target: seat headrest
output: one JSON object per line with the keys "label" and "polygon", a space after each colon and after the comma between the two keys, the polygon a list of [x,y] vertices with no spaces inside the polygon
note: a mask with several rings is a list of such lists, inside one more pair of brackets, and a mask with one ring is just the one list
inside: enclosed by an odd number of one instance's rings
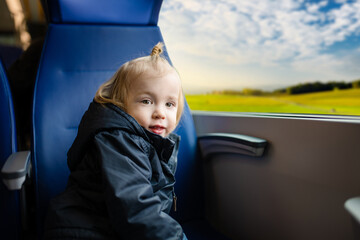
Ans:
{"label": "seat headrest", "polygon": [[162,0],[48,0],[47,5],[49,13],[50,23],[95,24],[110,24],[133,25],[157,25],[160,8],[161,8]]}

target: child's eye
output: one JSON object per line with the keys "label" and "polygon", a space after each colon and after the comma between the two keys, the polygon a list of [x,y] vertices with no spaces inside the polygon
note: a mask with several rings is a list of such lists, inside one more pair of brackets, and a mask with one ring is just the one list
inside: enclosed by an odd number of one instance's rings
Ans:
{"label": "child's eye", "polygon": [[167,105],[165,106],[170,107],[175,107],[175,104],[171,102],[169,102],[165,104]]}
{"label": "child's eye", "polygon": [[141,101],[141,103],[146,104],[151,104],[151,101],[147,99],[145,99]]}

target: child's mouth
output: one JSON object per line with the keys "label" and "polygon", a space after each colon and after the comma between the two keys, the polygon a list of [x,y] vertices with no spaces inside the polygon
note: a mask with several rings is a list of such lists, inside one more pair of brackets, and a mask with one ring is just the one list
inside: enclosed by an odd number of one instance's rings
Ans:
{"label": "child's mouth", "polygon": [[163,126],[159,125],[154,125],[156,126],[151,126],[149,127],[150,131],[154,133],[159,135],[163,134],[163,133],[165,129]]}

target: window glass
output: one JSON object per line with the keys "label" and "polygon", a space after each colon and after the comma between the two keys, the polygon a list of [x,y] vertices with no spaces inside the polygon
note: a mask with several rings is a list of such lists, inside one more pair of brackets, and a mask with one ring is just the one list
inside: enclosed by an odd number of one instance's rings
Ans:
{"label": "window glass", "polygon": [[360,0],[323,0],[319,1],[307,0],[164,0],[160,14],[159,23],[169,53],[174,65],[178,70],[182,78],[184,91],[191,110],[258,112],[303,113],[352,115],[360,115]]}

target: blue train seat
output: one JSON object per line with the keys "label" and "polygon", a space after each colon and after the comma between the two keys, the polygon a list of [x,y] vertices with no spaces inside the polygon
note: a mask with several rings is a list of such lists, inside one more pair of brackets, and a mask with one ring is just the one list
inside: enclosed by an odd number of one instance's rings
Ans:
{"label": "blue train seat", "polygon": [[[17,150],[16,141],[16,137],[14,115],[11,92],[3,63],[0,60],[0,78],[1,82],[0,89],[0,135],[0,167],[2,168],[9,156]],[[19,192],[9,191],[3,182],[0,185],[0,200],[1,218],[0,227],[1,233],[4,237],[4,239],[19,239],[19,230],[17,226],[20,226],[19,196]]]}
{"label": "blue train seat", "polygon": [[30,152],[17,152],[17,143],[15,121],[14,110],[11,91],[4,66],[0,58],[0,142],[0,160],[1,176],[2,180],[0,184],[0,230],[2,239],[22,239],[23,223],[24,219],[21,218],[22,214],[22,210],[20,202],[21,196],[23,196],[19,190],[23,190],[22,186],[29,170],[29,164]]}
{"label": "blue train seat", "polygon": [[[49,24],[39,68],[34,94],[33,111],[33,138],[32,161],[36,186],[36,196],[38,231],[41,233],[49,200],[65,189],[69,173],[67,165],[67,152],[74,140],[77,133],[77,128],[82,116],[88,107],[101,83],[109,79],[113,74],[124,62],[137,57],[147,55],[154,45],[163,40],[160,30],[157,23],[162,0],[111,0],[103,1],[93,0],[83,1],[61,0],[52,0],[47,2],[48,10]],[[178,196],[178,211],[171,214],[182,224],[189,239],[221,239],[204,219],[203,194],[201,166],[198,157],[197,138],[191,114],[187,105],[177,133],[182,137],[180,148],[179,160],[175,190]]]}

